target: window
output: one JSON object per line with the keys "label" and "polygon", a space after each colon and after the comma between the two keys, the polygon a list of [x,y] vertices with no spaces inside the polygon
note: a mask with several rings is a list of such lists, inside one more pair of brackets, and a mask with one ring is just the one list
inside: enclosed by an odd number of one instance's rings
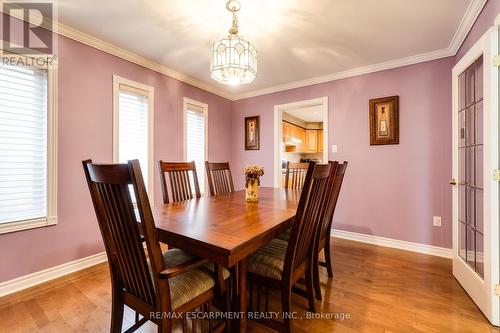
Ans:
{"label": "window", "polygon": [[205,183],[206,183],[205,178],[204,164],[207,159],[207,135],[208,113],[208,107],[206,104],[185,98],[184,99],[184,160],[189,161],[195,161],[200,188],[201,192],[206,192]]}
{"label": "window", "polygon": [[129,160],[135,159],[139,159],[140,164],[145,184],[148,192],[152,197],[153,181],[153,121],[154,89],[155,88],[114,76],[114,133],[113,158],[115,163],[125,163]]}
{"label": "window", "polygon": [[56,138],[56,76],[53,66],[42,68],[2,63],[0,67],[0,233],[4,233],[49,225],[53,225],[57,223],[56,189],[57,185],[56,180],[57,145]]}

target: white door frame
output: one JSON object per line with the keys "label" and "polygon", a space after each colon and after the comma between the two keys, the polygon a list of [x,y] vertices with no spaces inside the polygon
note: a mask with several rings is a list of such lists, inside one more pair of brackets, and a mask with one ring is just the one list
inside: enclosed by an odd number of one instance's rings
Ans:
{"label": "white door frame", "polygon": [[281,173],[282,169],[280,155],[281,157],[281,146],[280,144],[282,140],[282,113],[285,111],[301,108],[318,106],[323,116],[323,163],[327,163],[328,159],[328,96],[319,98],[306,100],[274,106],[274,187],[280,187]]}
{"label": "white door frame", "polygon": [[459,256],[458,209],[459,200],[457,186],[453,186],[452,193],[453,213],[453,274],[492,324],[498,325],[500,312],[499,305],[499,299],[494,293],[494,286],[499,283],[499,186],[492,176],[493,170],[498,168],[499,163],[498,142],[498,91],[499,85],[498,68],[493,65],[493,58],[498,52],[498,26],[489,29],[481,38],[462,58],[454,67],[452,73],[453,86],[452,135],[452,144],[453,178],[458,179],[459,172],[458,167],[458,101],[459,97],[458,76],[478,58],[483,54],[484,82],[483,86],[484,92],[483,106],[484,120],[484,216],[484,281]]}

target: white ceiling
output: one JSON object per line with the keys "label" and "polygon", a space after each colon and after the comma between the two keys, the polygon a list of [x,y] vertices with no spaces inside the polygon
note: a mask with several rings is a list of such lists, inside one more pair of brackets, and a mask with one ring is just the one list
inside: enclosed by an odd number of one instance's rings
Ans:
{"label": "white ceiling", "polygon": [[[463,39],[468,29],[461,20],[471,15],[471,7],[484,5],[485,0],[277,0],[241,0],[242,8],[239,14],[240,34],[251,41],[258,51],[259,75],[253,83],[237,87],[221,85],[212,80],[209,71],[211,42],[226,33],[232,18],[225,8],[225,0],[63,0],[58,0],[58,18],[61,23],[103,40],[193,78],[202,85],[207,84],[227,95],[250,95],[255,91],[341,72],[357,68],[428,53],[437,57],[457,43],[457,36]],[[474,18],[469,18],[469,28]]]}
{"label": "white ceiling", "polygon": [[288,110],[285,112],[294,117],[304,121],[307,122],[323,122],[323,114],[318,106],[315,106],[311,107],[306,107]]}

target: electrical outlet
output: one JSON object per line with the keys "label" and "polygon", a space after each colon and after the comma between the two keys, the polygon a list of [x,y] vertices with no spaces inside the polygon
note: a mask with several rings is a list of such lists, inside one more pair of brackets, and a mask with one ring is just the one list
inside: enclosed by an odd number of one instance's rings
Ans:
{"label": "electrical outlet", "polygon": [[441,227],[441,222],[442,220],[440,216],[433,216],[433,226],[440,227]]}
{"label": "electrical outlet", "polygon": [[337,145],[332,145],[331,148],[331,152],[333,153],[337,153],[338,149],[337,151]]}

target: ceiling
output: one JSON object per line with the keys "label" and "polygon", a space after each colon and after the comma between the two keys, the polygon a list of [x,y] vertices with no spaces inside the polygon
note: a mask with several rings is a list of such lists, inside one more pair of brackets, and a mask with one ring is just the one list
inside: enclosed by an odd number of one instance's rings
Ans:
{"label": "ceiling", "polygon": [[323,122],[324,115],[321,111],[321,107],[315,106],[311,106],[313,107],[305,107],[293,109],[286,110],[286,113],[305,122]]}
{"label": "ceiling", "polygon": [[[225,0],[108,0],[104,1],[58,0],[58,18],[59,22],[148,59],[191,78],[199,86],[210,86],[212,90],[234,99],[266,92],[278,87],[286,88],[298,81],[309,84],[319,77],[335,78],[335,74],[409,57],[414,61],[451,55],[452,47],[463,40],[485,0],[301,0],[241,0],[242,8],[239,14],[240,34],[253,43],[258,51],[258,77],[253,83],[236,87],[221,85],[211,79],[209,71],[211,42],[227,33],[232,18],[225,8]],[[423,55],[413,60],[414,55]]]}

